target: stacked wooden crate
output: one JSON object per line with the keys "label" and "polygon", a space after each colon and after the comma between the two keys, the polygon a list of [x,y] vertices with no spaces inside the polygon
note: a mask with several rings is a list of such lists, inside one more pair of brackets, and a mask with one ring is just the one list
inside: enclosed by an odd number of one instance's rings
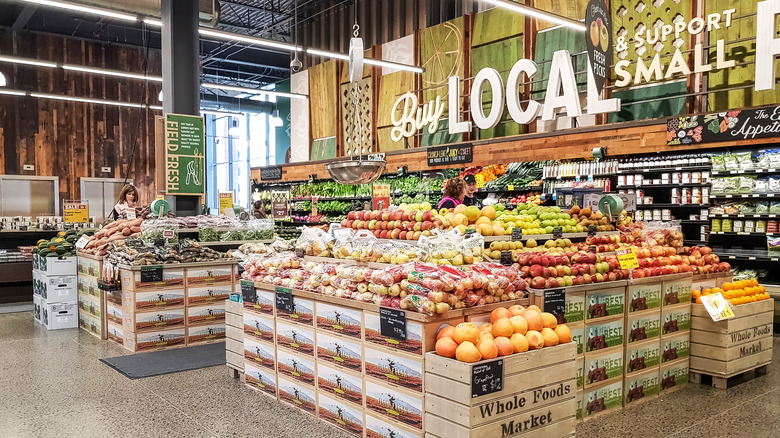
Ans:
{"label": "stacked wooden crate", "polygon": [[98,280],[101,276],[102,268],[102,257],[98,256],[83,254],[78,254],[77,259],[77,281],[79,316],[79,327],[84,330],[100,339],[107,339],[107,307],[108,305],[105,292],[98,287]]}

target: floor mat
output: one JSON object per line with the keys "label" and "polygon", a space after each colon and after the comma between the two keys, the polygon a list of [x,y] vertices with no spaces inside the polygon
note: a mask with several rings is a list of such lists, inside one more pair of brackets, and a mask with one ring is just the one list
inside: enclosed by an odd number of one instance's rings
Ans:
{"label": "floor mat", "polygon": [[225,342],[214,343],[190,347],[177,348],[166,350],[114,357],[100,360],[130,379],[136,379],[198,369],[226,364]]}

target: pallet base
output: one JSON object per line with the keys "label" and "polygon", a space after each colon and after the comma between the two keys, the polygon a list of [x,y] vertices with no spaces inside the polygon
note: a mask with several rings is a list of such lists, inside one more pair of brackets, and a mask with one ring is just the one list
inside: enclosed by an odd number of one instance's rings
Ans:
{"label": "pallet base", "polygon": [[[704,384],[711,384],[712,387],[720,389],[726,389],[743,382],[751,380],[756,377],[766,375],[768,370],[768,363],[758,367],[728,376],[715,375],[693,370],[689,370],[689,380],[691,383]],[[753,376],[752,378],[748,376],[752,372]]]}
{"label": "pallet base", "polygon": [[240,370],[229,365],[227,365],[228,375],[233,378],[236,379],[241,379],[244,373]]}

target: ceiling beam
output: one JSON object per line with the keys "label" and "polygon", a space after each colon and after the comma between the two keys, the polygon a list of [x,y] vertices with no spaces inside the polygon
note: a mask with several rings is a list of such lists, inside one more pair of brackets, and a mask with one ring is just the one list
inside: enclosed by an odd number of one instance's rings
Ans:
{"label": "ceiling beam", "polygon": [[19,14],[16,19],[12,26],[12,30],[16,31],[20,31],[26,26],[30,19],[37,10],[37,6],[31,5],[26,5]]}
{"label": "ceiling beam", "polygon": [[252,11],[277,15],[286,18],[291,17],[291,15],[287,13],[277,10],[264,8],[251,5],[248,5],[236,2],[235,1],[221,0],[220,3],[231,5],[247,9]]}

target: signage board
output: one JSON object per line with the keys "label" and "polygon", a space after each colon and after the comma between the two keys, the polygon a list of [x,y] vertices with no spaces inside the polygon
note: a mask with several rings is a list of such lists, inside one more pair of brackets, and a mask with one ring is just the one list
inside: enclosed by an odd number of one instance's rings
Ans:
{"label": "signage board", "polygon": [[450,145],[431,147],[427,147],[427,161],[429,167],[456,164],[465,164],[473,162],[473,145],[469,143],[464,144]]}
{"label": "signage board", "polygon": [[205,191],[205,127],[203,117],[197,116],[174,114],[165,114],[165,183],[167,194],[172,195],[202,195]]}
{"label": "signage board", "polygon": [[587,5],[585,18],[587,51],[589,64],[598,92],[602,92],[605,81],[610,73],[613,54],[611,38],[612,38],[612,21],[609,9],[604,0],[590,0]]}
{"label": "signage board", "polygon": [[260,177],[261,181],[267,181],[282,180],[282,166],[270,166],[268,167],[260,167]]}
{"label": "signage board", "polygon": [[65,201],[63,208],[63,220],[67,223],[84,223],[89,222],[89,210],[88,203],[77,201]]}
{"label": "signage board", "polygon": [[667,145],[682,145],[728,141],[747,140],[758,138],[777,137],[780,133],[780,106],[731,111],[702,115],[674,117],[667,120]]}

